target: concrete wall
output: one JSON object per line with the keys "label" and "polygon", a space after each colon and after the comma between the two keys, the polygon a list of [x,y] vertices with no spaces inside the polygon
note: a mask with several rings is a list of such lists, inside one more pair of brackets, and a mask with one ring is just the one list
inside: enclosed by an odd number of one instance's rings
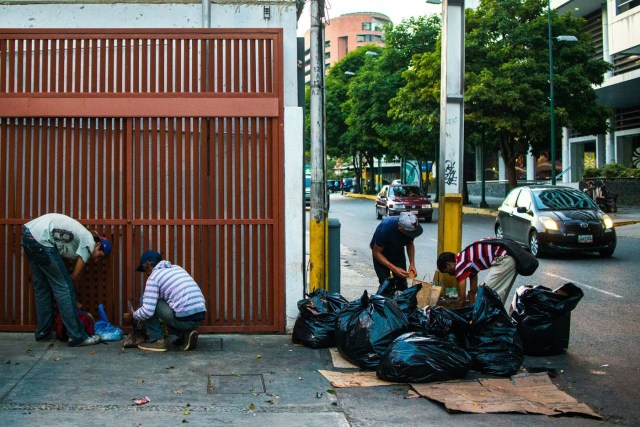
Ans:
{"label": "concrete wall", "polygon": [[[297,104],[297,44],[296,35],[297,27],[295,0],[263,0],[257,1],[215,0],[210,3],[210,14],[211,28],[283,28],[284,77],[285,167],[285,269],[287,330],[291,329],[298,313],[296,302],[304,295],[304,264],[303,241],[304,236],[303,221],[304,217],[302,180],[303,158],[303,111]],[[127,0],[110,3],[102,2],[98,4],[84,1],[37,2],[4,3],[0,0],[0,28],[203,28],[203,8],[201,2],[187,1],[165,1],[161,0],[132,2]],[[270,6],[270,19],[264,19],[264,6]]]}

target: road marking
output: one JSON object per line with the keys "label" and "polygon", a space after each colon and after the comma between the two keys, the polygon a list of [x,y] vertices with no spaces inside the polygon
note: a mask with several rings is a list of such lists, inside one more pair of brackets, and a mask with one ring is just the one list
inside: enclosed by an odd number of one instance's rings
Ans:
{"label": "road marking", "polygon": [[625,298],[622,296],[614,293],[599,289],[595,287],[582,283],[560,276],[550,273],[544,273],[547,275],[571,282],[577,285],[585,287],[617,298]]}

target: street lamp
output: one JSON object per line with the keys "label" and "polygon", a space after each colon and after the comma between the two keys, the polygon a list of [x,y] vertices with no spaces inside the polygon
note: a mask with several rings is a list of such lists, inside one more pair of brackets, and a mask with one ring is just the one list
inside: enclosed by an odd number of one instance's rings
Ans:
{"label": "street lamp", "polygon": [[548,0],[548,37],[549,59],[549,70],[550,92],[550,133],[551,141],[550,146],[551,152],[550,156],[551,168],[551,184],[556,186],[555,154],[555,119],[554,96],[554,84],[553,63],[552,40],[575,42],[579,40],[574,36],[561,35],[563,36],[552,37],[552,25],[551,0]]}

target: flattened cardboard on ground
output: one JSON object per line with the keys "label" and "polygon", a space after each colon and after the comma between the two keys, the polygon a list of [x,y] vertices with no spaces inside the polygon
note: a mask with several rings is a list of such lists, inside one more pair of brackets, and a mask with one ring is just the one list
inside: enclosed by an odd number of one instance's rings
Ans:
{"label": "flattened cardboard on ground", "polygon": [[336,368],[351,368],[358,369],[358,367],[347,360],[342,356],[337,348],[335,347],[329,349],[332,359],[333,366]]}
{"label": "flattened cardboard on ground", "polygon": [[350,387],[361,387],[384,386],[392,385],[397,383],[390,382],[378,379],[375,371],[344,372],[340,372],[321,370],[317,371],[326,378],[331,383],[333,387],[339,388]]}
{"label": "flattened cardboard on ground", "polygon": [[550,416],[567,415],[582,415],[600,419],[603,418],[583,403],[579,402],[569,395],[557,388],[551,381],[547,373],[537,373],[535,374],[522,374],[514,376],[509,379],[491,379],[483,378],[472,381],[453,381],[437,383],[411,384],[412,388],[423,397],[443,403],[447,410],[474,413],[495,413],[512,412],[542,414]]}

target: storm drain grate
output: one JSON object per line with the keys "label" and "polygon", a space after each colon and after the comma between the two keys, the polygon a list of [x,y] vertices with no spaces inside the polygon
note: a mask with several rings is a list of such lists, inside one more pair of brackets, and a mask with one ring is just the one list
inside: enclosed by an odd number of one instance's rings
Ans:
{"label": "storm drain grate", "polygon": [[208,379],[207,394],[241,394],[264,393],[266,392],[264,381],[262,374],[246,374],[224,375],[219,375],[209,374]]}
{"label": "storm drain grate", "polygon": [[197,350],[202,351],[223,351],[223,338],[213,338],[200,336],[197,345]]}

